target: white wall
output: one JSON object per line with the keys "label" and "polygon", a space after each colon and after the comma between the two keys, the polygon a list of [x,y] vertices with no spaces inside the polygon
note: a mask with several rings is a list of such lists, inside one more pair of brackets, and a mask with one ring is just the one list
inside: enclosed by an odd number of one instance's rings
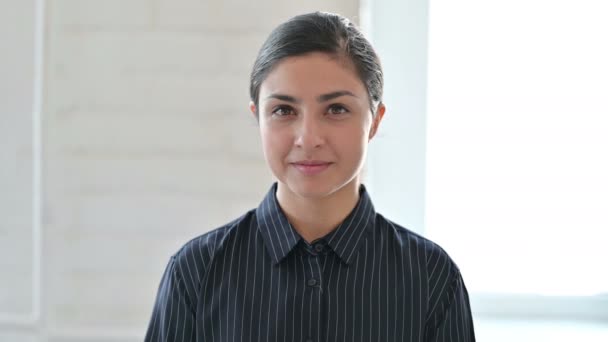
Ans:
{"label": "white wall", "polygon": [[370,145],[369,160],[369,187],[376,206],[382,209],[383,215],[412,230],[423,234],[425,227],[426,136],[426,96],[428,4],[427,0],[366,0],[365,9],[367,21],[364,27],[381,58],[385,79],[385,88],[384,100],[387,110],[378,134]]}
{"label": "white wall", "polygon": [[[6,319],[0,322],[0,341],[138,341],[142,339],[162,272],[171,253],[187,240],[224,223],[258,204],[271,182],[270,174],[263,161],[255,123],[247,110],[249,72],[259,46],[272,28],[292,15],[315,10],[338,12],[357,20],[359,1],[285,1],[104,0],[50,0],[45,2],[43,67],[41,202],[41,224],[42,251],[41,316],[31,324],[15,324]],[[21,145],[21,150],[32,147],[18,140],[32,133],[25,118],[32,116],[27,106],[12,112],[17,121],[2,121],[2,132]],[[2,244],[31,246],[32,235],[14,233],[33,229],[26,225],[22,227],[2,228]],[[31,198],[26,197],[16,210],[20,213],[18,219],[31,225]],[[31,18],[33,6],[20,0],[12,0],[8,7],[23,9],[18,18]],[[12,32],[12,23],[0,26],[12,44],[20,44],[24,38]],[[15,257],[16,269],[31,271],[31,259]],[[29,293],[30,279],[23,279],[14,287],[24,290],[18,296]],[[28,163],[22,172],[17,172],[26,190],[33,185],[27,181]],[[14,288],[0,284],[0,298]],[[22,51],[22,62],[29,65],[30,51]],[[15,160],[2,158],[2,169]],[[24,73],[17,78],[31,80],[32,74]],[[5,307],[12,312],[22,308]]]}
{"label": "white wall", "polygon": [[[0,41],[2,48],[0,55],[0,332],[4,323],[14,325],[23,322],[32,322],[37,312],[37,303],[36,268],[34,251],[36,246],[35,231],[38,226],[33,214],[35,210],[34,177],[38,159],[36,155],[34,138],[35,130],[35,114],[38,106],[35,75],[38,55],[36,47],[36,2],[32,0],[26,1],[13,1],[11,6],[1,6],[0,15]],[[4,340],[0,333],[0,342]]]}

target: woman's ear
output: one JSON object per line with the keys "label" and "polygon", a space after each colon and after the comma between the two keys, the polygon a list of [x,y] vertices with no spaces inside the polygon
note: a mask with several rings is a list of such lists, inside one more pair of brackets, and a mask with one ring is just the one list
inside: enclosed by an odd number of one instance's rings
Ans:
{"label": "woman's ear", "polygon": [[384,104],[379,102],[376,112],[375,116],[373,118],[372,124],[369,135],[368,141],[370,141],[376,134],[381,121],[385,113],[386,108]]}
{"label": "woman's ear", "polygon": [[249,106],[251,112],[257,120],[257,109],[255,103],[252,101],[250,101]]}

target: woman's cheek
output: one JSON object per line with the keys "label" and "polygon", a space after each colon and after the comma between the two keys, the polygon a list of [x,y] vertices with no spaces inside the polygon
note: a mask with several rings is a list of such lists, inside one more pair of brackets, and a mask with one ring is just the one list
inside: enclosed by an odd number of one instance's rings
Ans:
{"label": "woman's cheek", "polygon": [[267,136],[265,138],[265,147],[267,151],[267,154],[273,162],[278,163],[282,163],[286,158],[292,146],[292,142],[289,134],[286,130],[276,129],[267,132]]}

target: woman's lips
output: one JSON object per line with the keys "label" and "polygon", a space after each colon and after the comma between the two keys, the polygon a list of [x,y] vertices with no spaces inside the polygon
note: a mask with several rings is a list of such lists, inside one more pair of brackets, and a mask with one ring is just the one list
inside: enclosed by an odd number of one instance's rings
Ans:
{"label": "woman's lips", "polygon": [[306,161],[307,162],[297,162],[292,164],[295,168],[301,172],[306,175],[314,175],[324,171],[333,163],[329,162],[314,161],[310,162]]}

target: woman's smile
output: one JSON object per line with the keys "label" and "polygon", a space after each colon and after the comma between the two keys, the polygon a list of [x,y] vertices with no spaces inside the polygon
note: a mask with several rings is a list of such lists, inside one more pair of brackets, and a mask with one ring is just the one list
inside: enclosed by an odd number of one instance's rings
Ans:
{"label": "woman's smile", "polygon": [[307,176],[315,175],[321,173],[330,167],[333,163],[329,162],[314,160],[306,160],[302,161],[298,161],[290,164],[295,167],[298,171]]}

